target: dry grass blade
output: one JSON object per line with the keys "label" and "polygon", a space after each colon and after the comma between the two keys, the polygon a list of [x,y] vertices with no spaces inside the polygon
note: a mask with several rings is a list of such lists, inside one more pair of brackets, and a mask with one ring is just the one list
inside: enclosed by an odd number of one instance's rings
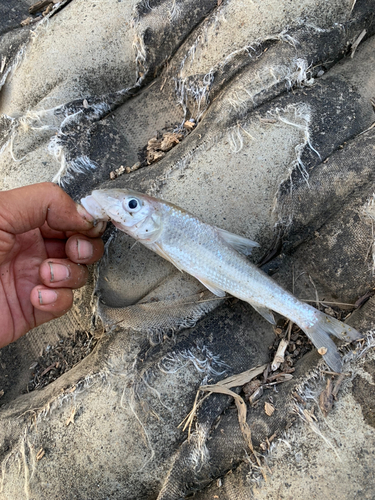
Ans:
{"label": "dry grass blade", "polygon": [[260,366],[229,377],[220,381],[220,383],[212,385],[201,386],[199,390],[205,390],[203,391],[211,390],[211,392],[216,392],[214,389],[216,386],[230,388],[242,386],[249,382],[254,378],[263,373],[268,364],[265,364]]}
{"label": "dry grass blade", "polygon": [[216,384],[211,386],[201,386],[201,390],[203,391],[219,393],[228,395],[234,398],[238,413],[238,419],[240,428],[244,439],[249,448],[253,454],[255,458],[258,465],[262,471],[263,476],[266,481],[267,477],[260,461],[257,453],[254,449],[252,442],[251,430],[249,426],[246,421],[247,411],[246,405],[242,397],[232,391],[227,387],[220,384]]}
{"label": "dry grass blade", "polygon": [[[202,386],[198,389],[192,409],[182,422],[178,426],[178,428],[182,426],[184,431],[189,428],[188,434],[190,438],[190,432],[193,421],[197,410],[201,405],[206,398],[209,397],[210,393],[215,392],[215,388],[216,386],[229,388],[242,386],[249,382],[256,377],[261,374],[267,366],[267,364],[254,368],[227,378],[221,381],[220,384]],[[199,392],[201,391],[210,392],[206,395],[199,401],[198,400]]]}
{"label": "dry grass blade", "polygon": [[[246,405],[243,399],[239,395],[229,389],[235,387],[239,387],[244,385],[263,373],[269,364],[265,364],[260,366],[232,376],[225,379],[216,384],[200,386],[197,392],[192,410],[190,412],[184,420],[180,423],[178,427],[184,426],[182,430],[189,429],[188,434],[190,438],[191,426],[197,410],[204,400],[212,393],[220,393],[233,397],[238,411],[238,416],[240,428],[243,436],[249,448],[255,457],[256,461],[262,472],[265,481],[267,478],[256,452],[253,447],[250,428],[246,421],[247,411]],[[207,394],[198,402],[199,391],[207,392]]]}

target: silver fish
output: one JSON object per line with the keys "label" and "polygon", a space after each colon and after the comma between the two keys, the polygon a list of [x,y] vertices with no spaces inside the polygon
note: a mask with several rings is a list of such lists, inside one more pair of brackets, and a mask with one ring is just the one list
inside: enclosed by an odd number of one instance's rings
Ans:
{"label": "silver fish", "polygon": [[251,304],[265,319],[274,324],[272,310],[288,318],[300,327],[318,349],[322,349],[323,357],[332,370],[339,372],[342,367],[341,358],[329,334],[349,342],[361,337],[360,333],[351,327],[321,312],[296,298],[253,264],[245,257],[257,243],[203,222],[193,215],[172,204],[129,189],[105,189],[96,191],[81,200],[82,205],[97,220],[111,220],[114,225],[176,266],[179,270],[187,272],[196,278],[215,295],[222,297],[228,293]]}

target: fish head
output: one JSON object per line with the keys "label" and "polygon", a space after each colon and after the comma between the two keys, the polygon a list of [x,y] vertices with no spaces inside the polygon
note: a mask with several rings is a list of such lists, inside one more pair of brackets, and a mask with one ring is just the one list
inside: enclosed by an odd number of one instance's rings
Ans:
{"label": "fish head", "polygon": [[114,225],[134,238],[147,244],[156,241],[162,229],[159,200],[138,192],[128,189],[103,189],[101,190],[95,190],[88,196],[82,199],[81,203],[86,210],[91,215],[97,220],[102,220],[106,221],[111,220]]}

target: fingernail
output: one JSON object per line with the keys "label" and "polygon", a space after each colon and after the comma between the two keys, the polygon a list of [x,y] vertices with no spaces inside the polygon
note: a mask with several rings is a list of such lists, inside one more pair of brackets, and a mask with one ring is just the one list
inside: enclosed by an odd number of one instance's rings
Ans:
{"label": "fingernail", "polygon": [[101,221],[97,223],[95,227],[98,233],[103,233],[105,231],[107,223],[105,221]]}
{"label": "fingernail", "polygon": [[85,260],[91,258],[93,254],[93,247],[91,243],[87,240],[83,240],[77,239],[77,245],[78,259],[81,260]]}
{"label": "fingernail", "polygon": [[76,202],[77,211],[83,218],[89,222],[92,222],[94,219],[86,210],[83,206],[77,203]]}
{"label": "fingernail", "polygon": [[56,282],[63,281],[69,278],[70,276],[70,272],[69,268],[61,264],[53,263],[52,262],[48,262],[48,264],[50,268],[50,282]]}
{"label": "fingernail", "polygon": [[57,298],[57,294],[55,291],[51,290],[38,290],[38,297],[40,305],[48,305],[53,303],[56,302]]}

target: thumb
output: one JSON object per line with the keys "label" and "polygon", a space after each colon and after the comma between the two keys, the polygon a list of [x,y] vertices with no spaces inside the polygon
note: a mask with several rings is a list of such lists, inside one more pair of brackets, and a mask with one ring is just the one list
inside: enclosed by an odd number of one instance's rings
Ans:
{"label": "thumb", "polygon": [[71,198],[59,187],[56,184],[45,182],[2,192],[0,192],[0,230],[15,235],[40,227],[47,221],[48,226],[59,231],[89,231],[93,226],[93,219],[81,206],[77,210],[77,206]]}

